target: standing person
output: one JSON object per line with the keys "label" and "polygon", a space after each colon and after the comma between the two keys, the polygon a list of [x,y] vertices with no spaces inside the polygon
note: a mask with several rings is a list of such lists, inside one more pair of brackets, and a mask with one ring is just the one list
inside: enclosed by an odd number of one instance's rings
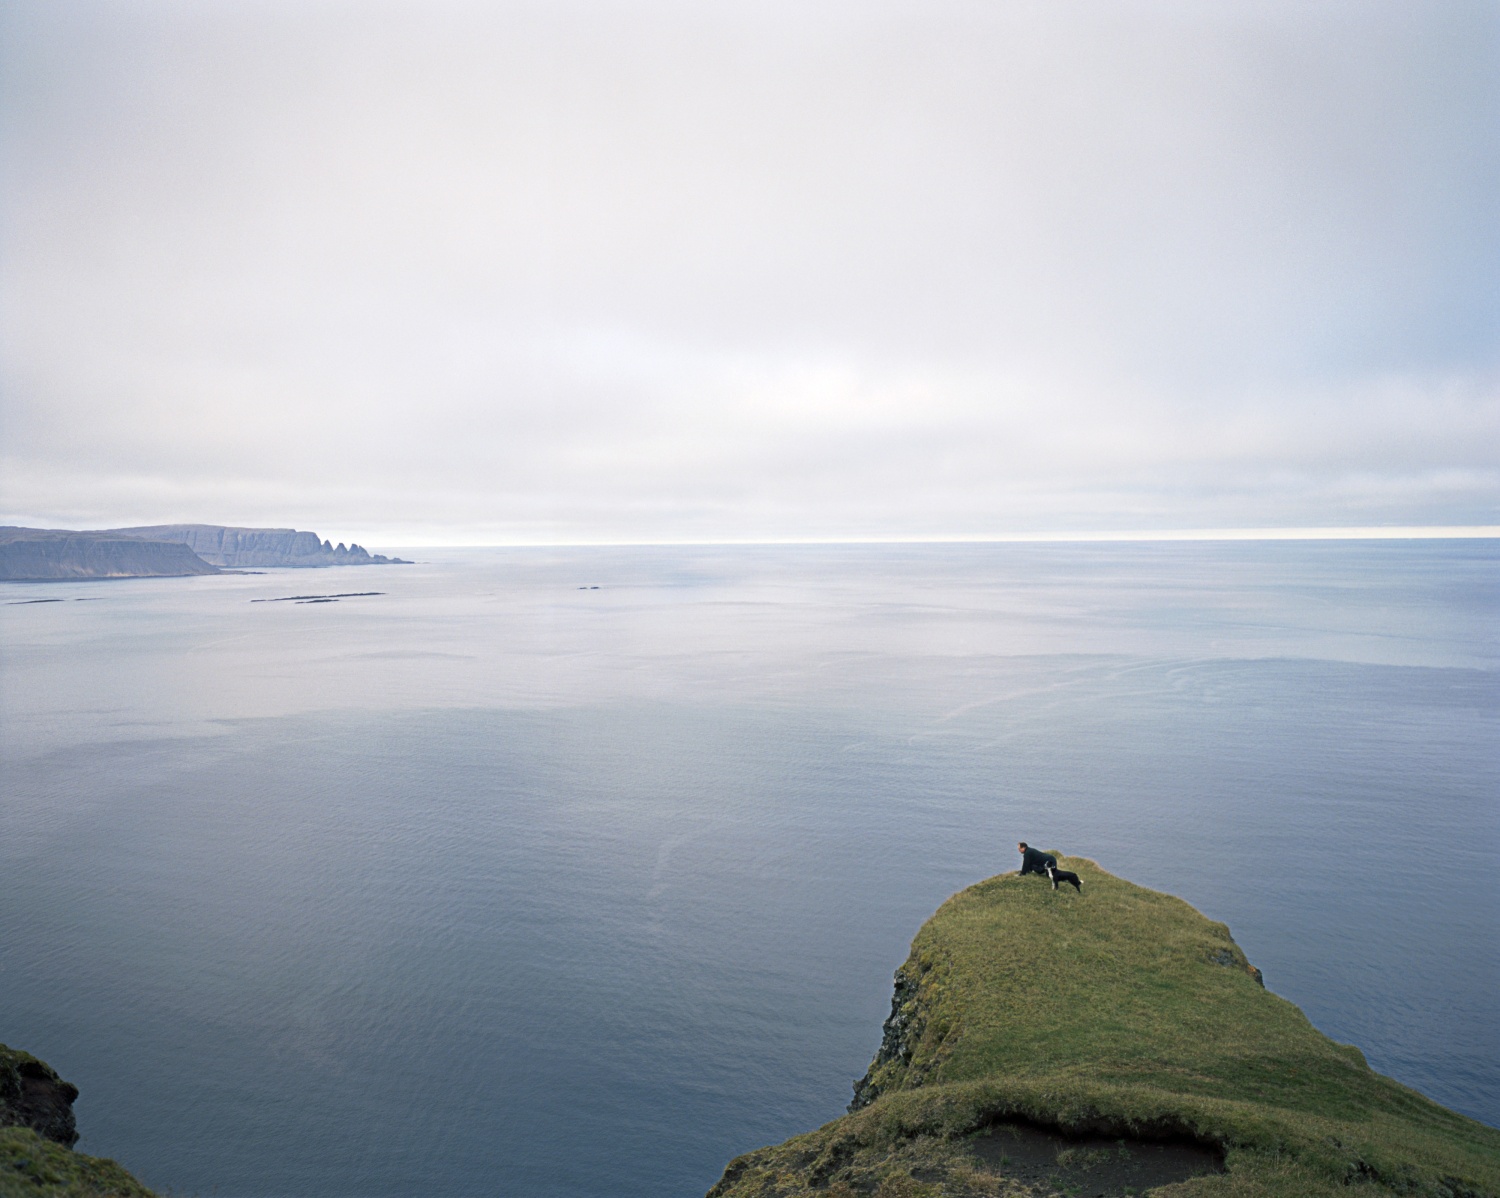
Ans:
{"label": "standing person", "polygon": [[1057,865],[1056,858],[1039,850],[1030,847],[1024,842],[1019,842],[1018,849],[1022,855],[1021,876],[1032,872],[1043,876],[1049,866],[1055,869]]}

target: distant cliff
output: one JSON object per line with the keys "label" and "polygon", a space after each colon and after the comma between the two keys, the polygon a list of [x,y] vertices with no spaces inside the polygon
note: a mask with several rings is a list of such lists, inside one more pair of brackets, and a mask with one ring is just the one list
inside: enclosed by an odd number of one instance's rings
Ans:
{"label": "distant cliff", "polygon": [[370,554],[357,544],[335,546],[311,532],[288,529],[246,528],[198,524],[178,524],[108,530],[113,534],[183,544],[203,560],[215,566],[232,568],[305,567],[313,568],[348,565],[407,564],[402,559]]}
{"label": "distant cliff", "polygon": [[146,540],[114,532],[51,530],[4,527],[0,529],[0,580],[19,581],[138,577],[165,577],[219,573],[217,567],[203,560],[185,544],[160,539]]}
{"label": "distant cliff", "polygon": [[51,1067],[29,1054],[0,1044],[0,1194],[8,1198],[104,1198],[153,1198],[150,1192],[113,1161],[70,1151],[78,1136],[71,1107],[79,1092],[75,1086],[62,1080]]}

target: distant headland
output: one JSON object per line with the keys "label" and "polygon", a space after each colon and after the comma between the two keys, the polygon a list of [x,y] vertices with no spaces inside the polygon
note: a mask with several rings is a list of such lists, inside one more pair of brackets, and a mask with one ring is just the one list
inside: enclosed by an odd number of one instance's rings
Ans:
{"label": "distant headland", "polygon": [[411,564],[401,559],[373,553],[355,543],[335,545],[312,532],[277,528],[249,528],[199,524],[175,524],[89,531],[0,527],[0,580],[16,581],[187,576],[218,573],[226,569]]}

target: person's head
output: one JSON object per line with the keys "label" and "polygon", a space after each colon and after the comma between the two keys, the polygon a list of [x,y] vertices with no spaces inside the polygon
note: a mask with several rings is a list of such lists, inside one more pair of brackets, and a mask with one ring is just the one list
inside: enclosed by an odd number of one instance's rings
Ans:
{"label": "person's head", "polygon": [[1026,842],[1018,842],[1018,851],[1024,852],[1027,850],[1028,846]]}

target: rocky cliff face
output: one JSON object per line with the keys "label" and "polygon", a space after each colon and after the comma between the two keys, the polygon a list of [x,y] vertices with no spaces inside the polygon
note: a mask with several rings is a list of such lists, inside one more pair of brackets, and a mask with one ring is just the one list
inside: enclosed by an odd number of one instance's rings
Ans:
{"label": "rocky cliff face", "polygon": [[372,555],[357,544],[335,546],[312,532],[289,529],[244,528],[196,524],[133,527],[109,531],[119,535],[180,543],[204,560],[216,566],[236,568],[276,567],[320,567],[344,565],[394,564],[402,560],[379,555]]}
{"label": "rocky cliff face", "polygon": [[0,1126],[27,1127],[49,1140],[70,1148],[78,1139],[72,1107],[78,1095],[78,1088],[62,1080],[50,1066],[26,1053],[0,1045]]}
{"label": "rocky cliff face", "polygon": [[198,556],[185,544],[131,537],[109,532],[87,532],[0,527],[0,580],[22,581],[135,577],[167,577],[218,573],[218,569]]}
{"label": "rocky cliff face", "polygon": [[921,999],[921,981],[928,971],[919,966],[907,965],[896,973],[891,1013],[884,1024],[881,1044],[866,1074],[854,1082],[854,1097],[847,1109],[851,1114],[873,1103],[884,1088],[897,1088],[904,1082],[915,1051],[926,1029],[927,1019]]}
{"label": "rocky cliff face", "polygon": [[78,1088],[62,1080],[50,1066],[29,1054],[0,1044],[0,1194],[7,1198],[156,1198],[151,1192],[114,1161],[73,1152],[72,1146],[78,1139],[72,1108]]}

